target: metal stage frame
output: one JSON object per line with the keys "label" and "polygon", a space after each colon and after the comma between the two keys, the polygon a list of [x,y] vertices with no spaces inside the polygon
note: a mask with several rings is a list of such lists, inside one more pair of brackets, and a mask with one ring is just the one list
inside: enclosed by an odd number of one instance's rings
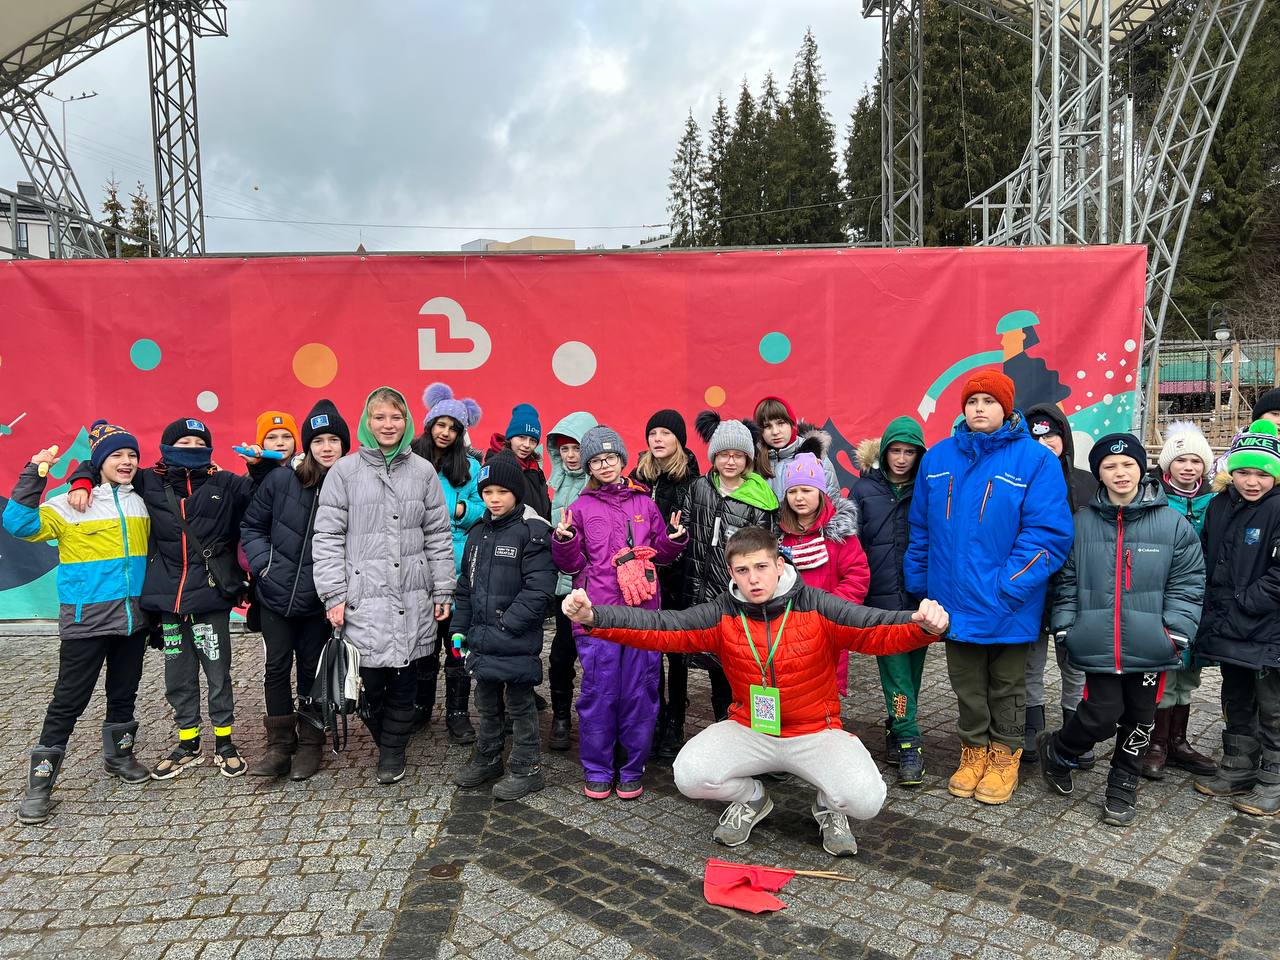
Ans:
{"label": "metal stage frame", "polygon": [[[1183,241],[1213,137],[1240,63],[1265,0],[943,0],[1027,40],[1033,57],[1031,135],[1020,165],[1009,176],[972,199],[968,206],[981,214],[981,245],[1143,243],[1149,247],[1141,377],[1135,400],[1137,423],[1144,424],[1159,347]],[[920,244],[922,233],[919,204],[923,186],[920,39],[921,0],[864,0],[864,16],[882,17],[881,113],[882,117],[882,236],[887,243]],[[1152,117],[1134,117],[1134,100],[1111,67],[1151,31],[1179,14],[1187,18],[1167,82]]]}
{"label": "metal stage frame", "polygon": [[98,0],[86,3],[48,2],[41,5],[51,13],[41,21],[34,4],[11,0],[6,16],[30,19],[34,34],[0,60],[0,118],[42,200],[68,211],[59,221],[57,244],[66,257],[106,257],[106,241],[95,226],[91,208],[69,162],[65,149],[38,100],[40,92],[80,63],[138,31],[146,30],[160,251],[169,256],[193,256],[205,253],[195,68],[195,37],[226,36],[226,10],[224,0]]}

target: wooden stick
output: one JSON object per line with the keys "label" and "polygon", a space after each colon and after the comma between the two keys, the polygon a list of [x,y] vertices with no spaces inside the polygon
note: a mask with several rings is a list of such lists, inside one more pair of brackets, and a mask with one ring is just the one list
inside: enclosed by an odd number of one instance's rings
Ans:
{"label": "wooden stick", "polygon": [[805,870],[794,870],[794,874],[799,876],[855,882],[855,878],[850,877],[831,871]]}

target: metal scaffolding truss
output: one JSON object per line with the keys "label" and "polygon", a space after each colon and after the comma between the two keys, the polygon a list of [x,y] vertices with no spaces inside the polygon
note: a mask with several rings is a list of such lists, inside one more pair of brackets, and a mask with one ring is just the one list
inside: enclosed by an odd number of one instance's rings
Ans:
{"label": "metal scaffolding truss", "polygon": [[881,239],[888,244],[919,245],[923,242],[923,162],[921,108],[922,67],[921,0],[864,0],[863,17],[880,16],[882,24],[882,58],[880,71],[881,107]]}
{"label": "metal scaffolding truss", "polygon": [[226,34],[225,5],[197,0],[147,0],[147,39],[157,192],[157,203],[161,248],[169,255],[202,255],[205,249],[196,88],[194,37]]}

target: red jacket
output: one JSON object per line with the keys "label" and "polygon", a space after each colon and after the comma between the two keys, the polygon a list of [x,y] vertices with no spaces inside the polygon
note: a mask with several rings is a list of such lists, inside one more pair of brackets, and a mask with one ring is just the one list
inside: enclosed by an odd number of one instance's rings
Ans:
{"label": "red jacket", "polygon": [[595,625],[590,634],[630,646],[669,652],[711,652],[719,657],[735,697],[728,716],[749,727],[748,688],[763,681],[742,626],[744,614],[761,662],[765,662],[785,611],[790,606],[783,635],[770,668],[769,685],[780,689],[782,737],[799,736],[842,727],[834,661],[837,651],[850,650],[875,655],[909,652],[936,639],[911,622],[912,611],[881,611],[855,605],[804,584],[788,565],[773,598],[762,604],[747,603],[734,588],[717,599],[683,611],[659,611],[613,606],[595,606]]}
{"label": "red jacket", "polygon": [[[851,602],[861,604],[866,598],[870,583],[870,569],[865,553],[857,536],[857,509],[852,501],[842,498],[834,502],[824,495],[823,507],[813,528],[803,534],[789,533],[784,523],[781,545],[793,553],[793,560],[805,584],[826,591]],[[820,554],[825,551],[827,559],[819,565],[810,567],[806,565],[815,550]]]}

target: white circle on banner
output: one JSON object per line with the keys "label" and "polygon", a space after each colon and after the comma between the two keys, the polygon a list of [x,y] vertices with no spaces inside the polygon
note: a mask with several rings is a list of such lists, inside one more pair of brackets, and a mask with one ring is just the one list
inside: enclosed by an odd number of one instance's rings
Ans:
{"label": "white circle on banner", "polygon": [[1086,372],[1082,370],[1078,370],[1076,374],[1077,379],[1082,380],[1086,378]]}
{"label": "white circle on banner", "polygon": [[1103,395],[1103,402],[1106,404],[1111,404],[1114,398],[1112,394],[1108,393]]}
{"label": "white circle on banner", "polygon": [[1133,339],[1129,339],[1125,341],[1124,346],[1125,351],[1132,352],[1136,348],[1137,344]]}
{"label": "white circle on banner", "polygon": [[206,390],[199,393],[196,398],[196,403],[199,409],[204,412],[212,412],[216,410],[219,404],[219,398],[215,392]]}
{"label": "white circle on banner", "polygon": [[584,385],[594,377],[597,371],[597,359],[593,350],[587,344],[577,341],[568,341],[556,348],[552,358],[553,373],[561,383],[574,387]]}

